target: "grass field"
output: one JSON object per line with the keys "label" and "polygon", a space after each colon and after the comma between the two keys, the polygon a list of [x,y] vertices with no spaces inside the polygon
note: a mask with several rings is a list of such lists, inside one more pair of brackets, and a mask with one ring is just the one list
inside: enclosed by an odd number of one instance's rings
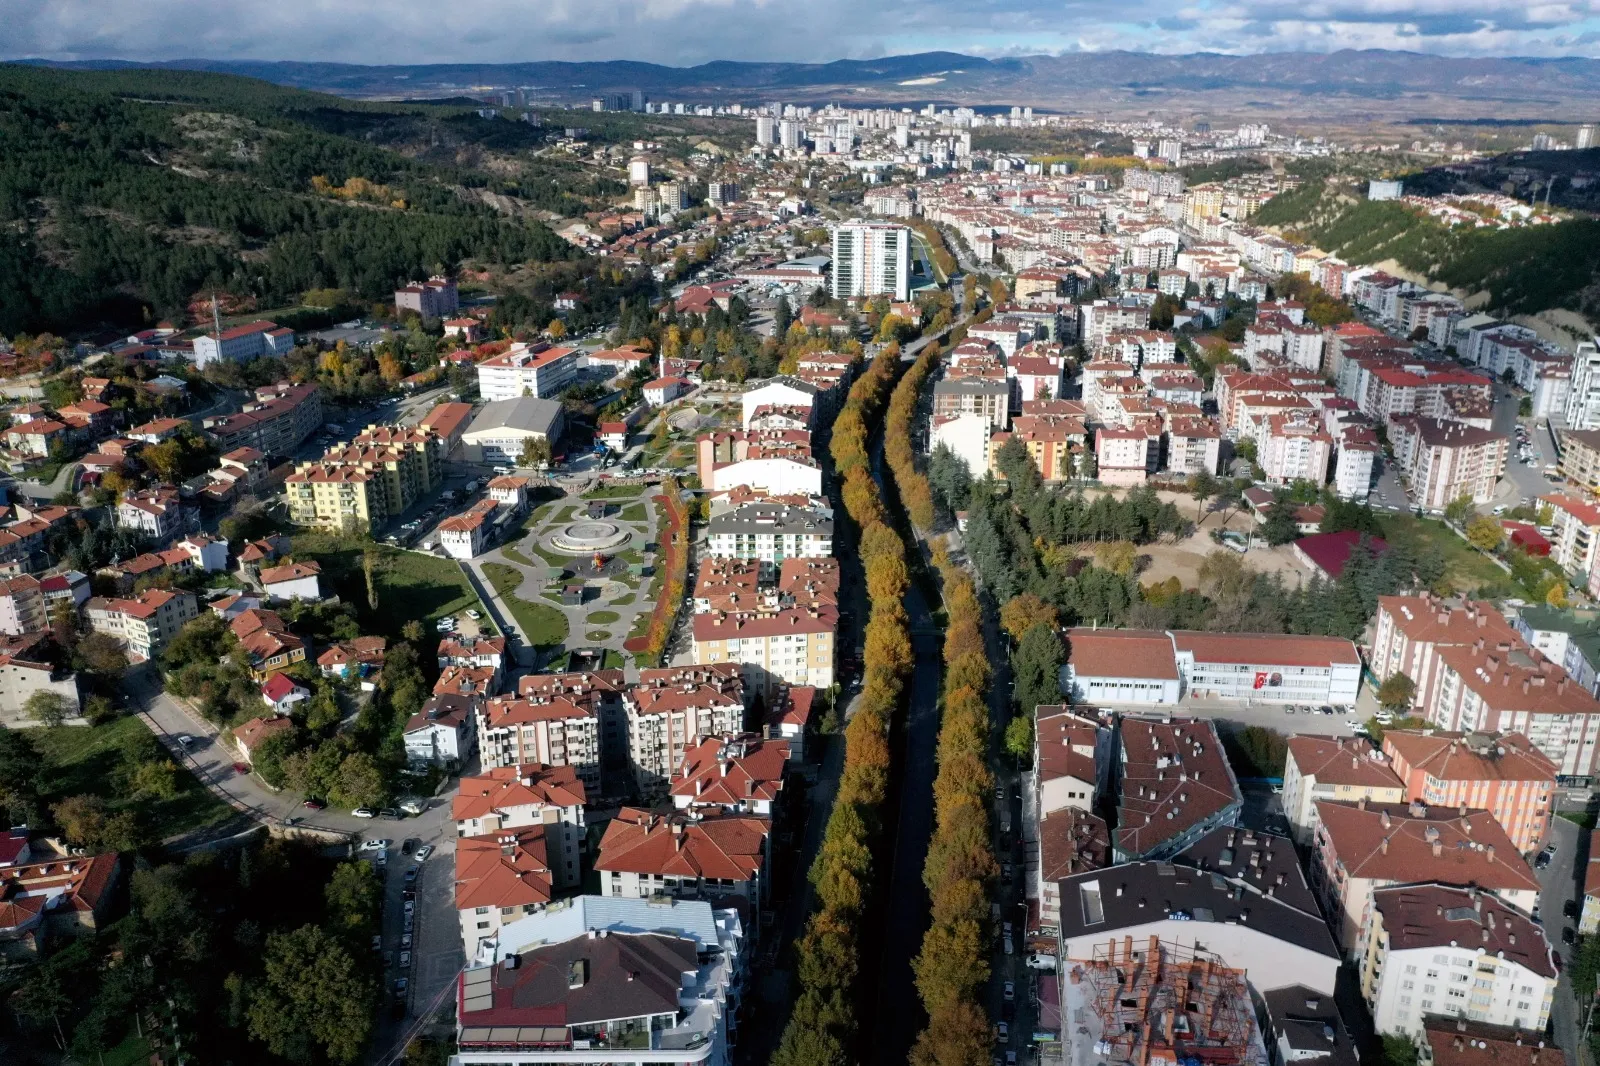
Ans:
{"label": "grass field", "polygon": [[529,644],[539,648],[549,648],[563,643],[568,637],[568,625],[564,614],[552,607],[523,600],[515,594],[523,579],[521,573],[512,567],[494,563],[483,563],[483,570],[503,602],[508,606]]}
{"label": "grass field", "polygon": [[582,498],[586,500],[608,500],[637,499],[645,490],[645,486],[630,486],[608,485],[598,487],[582,494]]}
{"label": "grass field", "polygon": [[619,516],[622,521],[643,523],[647,519],[644,503],[633,503],[623,508]]}
{"label": "grass field", "polygon": [[369,606],[362,556],[368,545],[356,539],[312,532],[293,537],[293,549],[297,558],[313,558],[321,565],[324,591],[332,591],[357,608],[366,631],[397,638],[405,622],[414,619],[423,620],[426,628],[439,618],[481,605],[456,561],[380,545],[372,546],[377,555],[373,578],[379,601],[375,610]]}
{"label": "grass field", "polygon": [[130,762],[129,749],[153,738],[138,717],[125,717],[97,726],[29,730],[29,736],[45,761],[43,790],[52,802],[70,796],[88,794],[102,797],[111,813],[134,810],[147,820],[155,837],[162,839],[192,830],[214,827],[227,821],[235,812],[211,793],[181,765],[177,774],[177,792],[171,798],[130,800],[119,796],[118,780]]}
{"label": "grass field", "polygon": [[610,639],[611,635],[609,631],[603,630],[591,630],[585,633],[585,639],[592,642],[604,641]]}
{"label": "grass field", "polygon": [[1416,556],[1435,555],[1444,560],[1446,578],[1456,593],[1483,593],[1489,590],[1505,591],[1511,582],[1511,576],[1436,519],[1421,519],[1409,514],[1381,515],[1379,519],[1384,539],[1394,544],[1409,547]]}
{"label": "grass field", "polygon": [[620,616],[617,612],[604,610],[600,610],[591,613],[587,618],[587,622],[598,625],[610,623],[618,621]]}
{"label": "grass field", "polygon": [[637,597],[631,593],[617,598],[610,603],[614,606],[625,606],[632,605]]}

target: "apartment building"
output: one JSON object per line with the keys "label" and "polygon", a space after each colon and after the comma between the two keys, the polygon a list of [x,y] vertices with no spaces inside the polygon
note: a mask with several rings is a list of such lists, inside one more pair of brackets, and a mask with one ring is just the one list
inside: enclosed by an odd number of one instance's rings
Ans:
{"label": "apartment building", "polygon": [[1490,812],[1428,807],[1418,801],[1409,805],[1349,804],[1318,800],[1317,825],[1314,835],[1315,856],[1310,863],[1310,883],[1320,898],[1338,942],[1353,961],[1364,957],[1373,894],[1381,889],[1424,881],[1475,886],[1529,915],[1537,901],[1539,885],[1530,868]]}
{"label": "apartment building", "polygon": [[1494,431],[1422,416],[1408,417],[1392,420],[1390,433],[1397,463],[1410,481],[1409,491],[1414,504],[1427,510],[1442,511],[1454,500],[1465,496],[1478,505],[1493,500],[1494,486],[1504,472],[1507,452],[1507,437]]}
{"label": "apartment building", "polygon": [[1568,430],[1561,433],[1561,444],[1560,471],[1565,479],[1592,493],[1600,494],[1600,429],[1587,430]]}
{"label": "apartment building", "polygon": [[314,383],[297,385],[282,382],[257,388],[254,401],[245,404],[239,412],[202,418],[202,427],[224,453],[242,448],[249,448],[269,456],[290,456],[307,439],[323,426],[324,414],[320,391]]}
{"label": "apartment building", "polygon": [[477,736],[477,699],[453,694],[433,695],[423,705],[420,711],[409,719],[404,729],[403,738],[408,763],[414,767],[432,764],[461,766],[476,750]]}
{"label": "apartment building", "polygon": [[1215,475],[1219,468],[1221,457],[1220,443],[1221,433],[1215,422],[1208,418],[1192,416],[1175,416],[1167,421],[1167,451],[1166,466],[1168,470],[1181,474],[1209,473]]}
{"label": "apartment building", "polygon": [[1555,561],[1578,583],[1586,585],[1588,576],[1600,555],[1600,508],[1589,501],[1563,494],[1551,494],[1539,497],[1539,503],[1550,508],[1552,516],[1551,523],[1555,531],[1548,539],[1551,545],[1550,557]]}
{"label": "apartment building", "polygon": [[1332,436],[1324,429],[1319,416],[1310,412],[1292,412],[1269,415],[1266,420],[1265,447],[1260,450],[1260,461],[1268,481],[1274,484],[1288,484],[1304,479],[1318,486],[1326,481],[1332,458],[1334,443]]}
{"label": "apartment building", "polygon": [[770,577],[784,560],[794,558],[820,558],[832,556],[834,525],[831,514],[817,510],[773,503],[750,503],[711,516],[706,528],[707,553],[713,557],[761,561],[763,575]]}
{"label": "apartment building", "polygon": [[755,911],[770,897],[766,869],[770,854],[770,820],[756,815],[681,811],[659,812],[624,806],[608,824],[594,862],[603,895],[626,898],[719,899],[738,895]]}
{"label": "apartment building", "polygon": [[1597,744],[1600,740],[1600,701],[1569,678],[1558,664],[1519,643],[1478,641],[1470,645],[1446,647],[1439,650],[1439,675],[1425,715],[1435,727],[1449,731],[1519,732],[1556,765],[1559,774],[1575,783],[1588,780],[1596,774]]}
{"label": "apartment building", "polygon": [[1369,658],[1369,666],[1380,683],[1399,673],[1408,676],[1417,687],[1412,707],[1420,711],[1432,706],[1439,669],[1436,652],[1442,647],[1470,645],[1482,639],[1491,644],[1516,643],[1519,634],[1490,602],[1437,597],[1426,591],[1418,595],[1380,597],[1375,634]]}
{"label": "apartment building", "polygon": [[622,700],[631,765],[637,786],[647,796],[664,796],[687,753],[706,739],[745,733],[748,703],[754,692],[748,691],[740,664],[725,662],[703,665],[642,670],[639,682],[625,689]]}
{"label": "apartment building", "polygon": [[586,789],[598,789],[601,782],[601,713],[599,705],[610,691],[610,685],[586,683],[583,675],[549,675],[563,680],[547,682],[544,688],[519,697],[495,697],[483,702],[478,718],[479,728],[478,744],[481,764],[490,769],[530,764],[572,768]]}
{"label": "apartment building", "polygon": [[397,314],[403,315],[408,310],[424,318],[441,318],[459,310],[459,296],[456,282],[443,276],[436,275],[423,282],[413,282],[395,291],[394,302]]}
{"label": "apartment building", "polygon": [[933,391],[933,417],[939,419],[968,414],[982,415],[996,431],[1003,431],[1010,425],[1011,385],[1002,374],[996,377],[961,376],[946,377],[935,383]]}
{"label": "apartment building", "polygon": [[0,579],[0,634],[19,636],[42,632],[50,627],[49,613],[44,593],[39,580],[29,575],[23,575],[9,579]]}
{"label": "apartment building", "polygon": [[514,399],[525,396],[548,398],[557,396],[576,379],[584,353],[576,347],[553,347],[544,343],[514,342],[508,351],[492,357],[478,364],[477,371],[480,397],[487,402]]}
{"label": "apartment building", "polygon": [[1519,850],[1528,855],[1542,847],[1554,808],[1557,767],[1521,734],[1458,733],[1437,731],[1385,730],[1382,748],[1396,774],[1405,782],[1406,800],[1419,800],[1429,805],[1454,806],[1489,810]]}
{"label": "apartment building", "polygon": [[552,1066],[576,1066],[599,1059],[622,1066],[669,1061],[690,1066],[729,1066],[734,1015],[748,978],[746,934],[737,909],[715,909],[705,901],[631,899],[580,895],[559,908],[537,910],[505,925],[459,978],[454,1066],[504,1066],[509,1062],[535,1062]]}
{"label": "apartment building", "polygon": [[887,294],[898,300],[908,300],[910,291],[910,260],[911,232],[908,227],[889,223],[862,222],[839,225],[832,228],[832,268],[830,294],[838,300]]}
{"label": "apartment building", "polygon": [[[492,539],[499,505],[493,499],[485,499],[476,502],[464,512],[444,519],[437,527],[440,545],[449,556],[458,560],[469,560],[482,552]],[[509,513],[501,509],[500,514]]]}
{"label": "apartment building", "polygon": [[1379,1033],[1415,1037],[1421,1034],[1425,1021],[1448,1015],[1543,1034],[1547,1024],[1559,974],[1556,957],[1540,925],[1493,895],[1472,887],[1433,883],[1375,890],[1364,936],[1366,950],[1360,960],[1361,989]]}
{"label": "apartment building", "polygon": [[763,739],[753,733],[709,738],[689,751],[671,782],[670,795],[675,809],[705,813],[747,813],[772,818],[782,798],[785,774],[790,760],[790,745],[784,740]]}
{"label": "apartment building", "polygon": [[1104,484],[1123,486],[1144,484],[1148,477],[1158,469],[1160,436],[1143,427],[1121,428],[1107,426],[1094,431],[1094,443],[1098,480]]}
{"label": "apartment building", "polygon": [[1242,795],[1212,722],[1200,719],[1151,718],[1129,716],[1121,720],[1116,829],[1112,835],[1113,855],[1116,862],[1165,858],[1185,849],[1216,828],[1234,824],[1242,807]]}
{"label": "apartment building", "polygon": [[838,617],[837,605],[817,604],[739,611],[709,611],[693,618],[694,663],[709,665],[736,663],[743,669],[746,687],[767,697],[783,686],[807,686],[824,689],[833,685]]}
{"label": "apartment building", "polygon": [[1334,492],[1343,499],[1364,502],[1369,496],[1380,446],[1376,433],[1363,425],[1344,428],[1336,443],[1334,478]]}
{"label": "apartment building", "polygon": [[972,468],[975,474],[981,470],[987,470],[1002,479],[1004,475],[1000,469],[999,458],[1002,448],[1014,437],[1022,443],[1042,478],[1048,481],[1069,479],[1077,476],[1078,454],[1085,445],[1087,431],[1081,418],[1061,415],[1041,414],[1016,416],[1009,432],[994,433],[986,442],[986,462],[981,466]]}
{"label": "apartment building", "polygon": [[348,445],[332,448],[319,460],[300,464],[284,481],[284,495],[291,521],[299,525],[338,531],[361,529],[376,530],[437,487],[442,476],[442,452],[439,437],[424,429],[371,426]]}
{"label": "apartment building", "polygon": [[469,958],[492,946],[502,927],[542,911],[556,899],[555,874],[551,864],[552,838],[558,831],[555,824],[547,824],[541,821],[484,835],[460,837],[455,841],[454,902],[458,913],[463,946]]}
{"label": "apartment building", "polygon": [[126,650],[130,660],[135,663],[146,661],[156,656],[187,622],[198,616],[198,607],[194,596],[188,592],[151,589],[129,598],[91,597],[85,604],[85,617],[91,630],[115,638]]}
{"label": "apartment building", "polygon": [[504,831],[535,825],[544,825],[546,856],[556,890],[576,887],[582,880],[581,862],[586,831],[585,808],[588,795],[573,766],[555,767],[538,764],[517,764],[494,768],[476,776],[462,776],[451,806],[457,837],[492,837]]}
{"label": "apartment building", "polygon": [[158,543],[163,543],[180,533],[185,525],[178,489],[169,485],[159,485],[151,488],[127,492],[118,504],[116,512],[116,523],[119,528],[131,530]]}
{"label": "apartment building", "polygon": [[1317,803],[1324,800],[1351,803],[1362,801],[1380,804],[1399,804],[1406,800],[1404,783],[1390,765],[1389,756],[1375,749],[1364,738],[1299,734],[1290,737],[1282,790],[1282,806],[1296,841],[1304,847],[1313,841],[1317,824]]}

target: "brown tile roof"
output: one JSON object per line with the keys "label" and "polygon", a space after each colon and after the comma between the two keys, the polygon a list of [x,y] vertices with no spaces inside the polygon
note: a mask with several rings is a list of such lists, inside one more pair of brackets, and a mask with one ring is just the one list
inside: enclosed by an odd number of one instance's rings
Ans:
{"label": "brown tile roof", "polygon": [[1069,776],[1096,785],[1098,780],[1095,753],[1099,727],[1096,722],[1072,713],[1063,706],[1039,705],[1036,714],[1036,731],[1039,753],[1037,772],[1038,780],[1042,782]]}
{"label": "brown tile roof", "polygon": [[269,736],[294,729],[294,723],[289,717],[255,717],[233,730],[233,734],[247,751],[252,750]]}
{"label": "brown tile roof", "polygon": [[1481,950],[1517,963],[1546,978],[1554,978],[1558,972],[1553,954],[1542,928],[1518,910],[1489,893],[1474,889],[1437,884],[1421,884],[1374,890],[1371,904],[1382,916],[1390,950],[1397,950],[1460,945],[1470,950]]}
{"label": "brown tile roof", "polygon": [[601,841],[594,869],[681,877],[726,879],[738,882],[752,880],[764,866],[764,849],[771,824],[764,817],[728,814],[693,819],[682,813],[663,814],[625,806],[609,825]]}
{"label": "brown tile roof", "polygon": [[1177,680],[1179,676],[1171,638],[1165,632],[1150,630],[1100,630],[1085,628],[1068,629],[1069,659],[1076,677],[1127,677],[1160,680]]}
{"label": "brown tile roof", "polygon": [[1482,755],[1465,741],[1467,734],[1441,731],[1385,730],[1384,747],[1391,748],[1414,769],[1420,769],[1438,780],[1487,781],[1542,781],[1554,786],[1558,770],[1556,765],[1521,733],[1508,733],[1486,739]]}
{"label": "brown tile roof", "polygon": [[1065,808],[1047,815],[1038,825],[1041,871],[1044,880],[1049,881],[1107,867],[1111,859],[1109,830],[1104,819],[1076,808]]}
{"label": "brown tile roof", "polygon": [[275,584],[320,575],[320,565],[314,561],[294,562],[260,571],[260,580],[263,585]]}
{"label": "brown tile roof", "polygon": [[[482,979],[486,995],[457,993],[463,1003],[489,1003],[485,1008],[460,1012],[463,1041],[483,1040],[497,1045],[503,1037],[544,1027],[565,1041],[568,1030],[564,1027],[678,1012],[683,974],[697,970],[697,944],[688,939],[661,933],[635,934],[614,932],[596,938],[578,937],[559,943],[535,947],[520,953],[518,966],[494,966]],[[585,974],[585,980],[575,988],[568,977],[575,969]]]}
{"label": "brown tile roof", "polygon": [[480,667],[457,665],[451,665],[444,668],[433,689],[434,694],[454,693],[487,697],[490,693],[489,689],[494,683],[497,670],[493,667]]}
{"label": "brown tile roof", "polygon": [[684,762],[672,779],[671,796],[688,798],[692,805],[719,805],[731,807],[757,801],[775,802],[783,787],[785,771],[789,756],[789,743],[781,740],[762,740],[749,734],[737,737],[707,739],[685,753]]}
{"label": "brown tile roof", "polygon": [[1472,885],[1493,891],[1538,891],[1539,885],[1528,866],[1490,811],[1476,810],[1462,814],[1455,808],[1429,809],[1419,804],[1409,806],[1376,804],[1360,806],[1318,800],[1317,811],[1333,853],[1351,877],[1390,882],[1436,881],[1447,884]]}
{"label": "brown tile roof", "polygon": [[481,907],[503,908],[547,904],[553,899],[553,877],[548,861],[548,851],[544,824],[538,824],[485,835],[459,838],[456,842],[455,904],[458,911]]}
{"label": "brown tile roof", "polygon": [[559,695],[543,701],[505,697],[487,700],[483,708],[485,728],[492,729],[511,727],[542,721],[560,721],[582,718],[597,718],[597,710],[564,695]]}
{"label": "brown tile roof", "polygon": [[718,663],[705,665],[641,670],[639,682],[629,688],[624,696],[640,714],[654,714],[705,707],[727,707],[744,702],[744,689],[741,666],[737,663]]}
{"label": "brown tile roof", "polygon": [[536,763],[499,767],[478,776],[462,777],[452,804],[452,817],[457,821],[482,817],[493,812],[519,806],[556,807],[584,806],[586,799],[585,789],[572,766],[552,767]]}
{"label": "brown tile roof", "polygon": [[1567,1060],[1561,1049],[1546,1041],[1543,1033],[1534,1033],[1462,1019],[1450,1019],[1440,1016],[1425,1016],[1424,1026],[1435,1066],[1564,1066]]}
{"label": "brown tile roof", "polygon": [[1123,853],[1142,856],[1154,853],[1168,840],[1242,802],[1235,779],[1224,755],[1213,723],[1196,719],[1155,720],[1127,716],[1120,722],[1123,758],[1115,842]]}
{"label": "brown tile roof", "polygon": [[1482,637],[1492,644],[1502,642],[1520,643],[1520,635],[1489,601],[1445,600],[1426,593],[1418,596],[1387,596],[1379,598],[1380,611],[1388,613],[1397,629],[1412,641],[1438,645],[1471,643]]}
{"label": "brown tile roof", "polygon": [[88,856],[72,856],[0,869],[0,933],[19,932],[40,921],[46,909],[97,912],[107,900],[107,894],[115,884],[119,861],[115,852]]}
{"label": "brown tile roof", "polygon": [[1316,778],[1318,784],[1347,785],[1357,787],[1403,790],[1404,784],[1389,765],[1387,759],[1364,739],[1320,735],[1300,734],[1288,738],[1289,751],[1302,775]]}
{"label": "brown tile roof", "polygon": [[1438,650],[1439,658],[1460,676],[1464,686],[1478,694],[1488,708],[1497,711],[1523,711],[1535,714],[1573,715],[1600,714],[1600,701],[1570,679],[1563,668],[1546,658],[1538,651],[1514,644],[1491,644],[1485,641],[1482,647],[1462,645],[1443,647]]}

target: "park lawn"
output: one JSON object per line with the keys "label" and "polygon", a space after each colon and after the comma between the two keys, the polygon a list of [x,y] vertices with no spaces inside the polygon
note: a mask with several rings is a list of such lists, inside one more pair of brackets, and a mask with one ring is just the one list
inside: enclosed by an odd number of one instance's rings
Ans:
{"label": "park lawn", "polygon": [[542,563],[537,563],[529,558],[515,547],[509,544],[504,546],[502,550],[506,556],[517,562],[527,566],[536,567],[542,566]]}
{"label": "park lawn", "polygon": [[425,628],[440,618],[482,605],[456,561],[382,545],[374,546],[378,554],[373,577],[379,601],[375,610],[369,606],[363,565],[364,541],[319,532],[294,536],[292,544],[296,558],[314,559],[321,565],[325,591],[335,591],[344,601],[355,604],[366,631],[398,639],[405,622],[415,619],[423,621]]}
{"label": "park lawn", "polygon": [[625,507],[620,513],[619,518],[623,521],[641,523],[645,522],[647,517],[643,503],[634,503]]}
{"label": "park lawn", "polygon": [[618,621],[620,616],[616,611],[600,610],[591,613],[587,619],[588,623],[599,625],[611,623]]}
{"label": "park lawn", "polygon": [[631,593],[619,597],[611,601],[611,605],[616,607],[632,605],[637,597]]}
{"label": "park lawn", "polygon": [[233,816],[235,811],[213,795],[181,764],[176,775],[178,792],[168,799],[130,800],[119,795],[116,785],[130,739],[149,732],[137,717],[120,717],[102,725],[31,730],[29,734],[46,763],[44,791],[52,802],[73,795],[92,794],[105,800],[109,811],[137,810],[147,819],[156,838],[162,839],[193,830],[219,826]]}
{"label": "park lawn", "polygon": [[1446,578],[1456,593],[1481,593],[1489,589],[1502,589],[1511,584],[1511,577],[1491,560],[1445,526],[1443,522],[1433,519],[1420,519],[1410,514],[1379,515],[1379,521],[1385,541],[1409,547],[1416,556],[1432,554],[1444,559]]}
{"label": "park lawn", "polygon": [[609,631],[603,630],[591,630],[585,633],[585,640],[592,642],[601,642],[610,639],[611,635]]}
{"label": "park lawn", "polygon": [[605,485],[596,488],[582,494],[582,499],[589,500],[637,499],[644,490],[644,486]]}
{"label": "park lawn", "polygon": [[528,602],[516,595],[516,590],[521,586],[523,578],[518,570],[502,564],[484,563],[482,568],[501,599],[509,608],[529,644],[539,648],[550,648],[562,643],[568,638],[568,626],[565,615],[561,611],[546,605]]}

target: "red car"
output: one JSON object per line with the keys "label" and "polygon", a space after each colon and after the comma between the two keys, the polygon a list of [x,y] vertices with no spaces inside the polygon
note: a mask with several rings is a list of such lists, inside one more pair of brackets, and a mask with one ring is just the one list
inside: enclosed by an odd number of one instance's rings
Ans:
{"label": "red car", "polygon": [[308,798],[303,803],[303,807],[313,810],[319,811],[325,809],[326,804],[317,800]]}
{"label": "red car", "polygon": [[252,772],[251,765],[244,763],[234,763],[231,768],[237,773],[243,775],[247,775]]}

